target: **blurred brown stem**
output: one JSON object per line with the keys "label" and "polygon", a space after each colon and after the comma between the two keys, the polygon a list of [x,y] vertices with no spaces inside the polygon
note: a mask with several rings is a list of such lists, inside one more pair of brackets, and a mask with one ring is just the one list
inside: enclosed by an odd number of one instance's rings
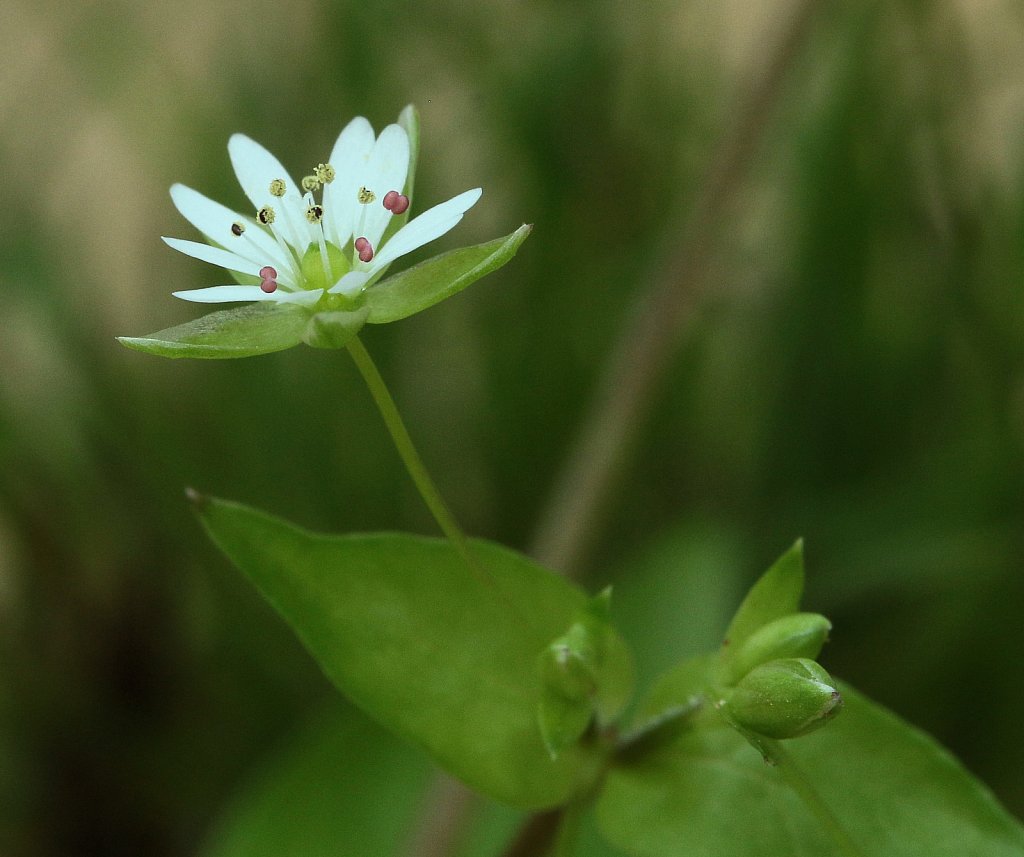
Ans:
{"label": "blurred brown stem", "polygon": [[626,325],[599,379],[590,411],[570,448],[571,452],[555,483],[538,525],[530,553],[543,564],[572,577],[578,574],[586,559],[637,432],[669,362],[699,306],[717,225],[742,186],[743,175],[778,99],[786,74],[798,54],[822,0],[804,0],[793,13],[793,20],[751,85],[733,124],[717,147],[684,226],[668,233],[674,251],[667,253],[645,295],[637,301],[636,310]]}
{"label": "blurred brown stem", "polygon": [[[571,447],[573,451],[556,481],[547,506],[541,515],[530,553],[546,566],[574,576],[585,561],[610,494],[620,474],[635,435],[665,369],[699,303],[705,271],[713,249],[715,228],[741,186],[746,166],[763,133],[787,73],[798,53],[823,0],[803,0],[795,11],[790,24],[752,84],[733,123],[718,146],[685,224],[678,232],[669,232],[674,250],[669,252],[625,327],[600,378],[591,409]],[[461,840],[473,810],[474,794],[445,775],[439,776],[431,788],[409,852],[412,857],[449,857]],[[523,851],[548,824],[548,813],[529,817],[505,855],[509,857],[535,852]]]}
{"label": "blurred brown stem", "polygon": [[549,854],[556,840],[563,817],[563,810],[554,810],[531,815],[523,824],[502,855],[502,857],[542,857]]}

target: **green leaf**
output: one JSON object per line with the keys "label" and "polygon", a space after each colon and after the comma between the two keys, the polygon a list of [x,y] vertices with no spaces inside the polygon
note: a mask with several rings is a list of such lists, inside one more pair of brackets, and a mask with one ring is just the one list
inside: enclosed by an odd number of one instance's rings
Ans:
{"label": "green leaf", "polygon": [[585,604],[585,596],[562,579],[520,555],[488,542],[472,541],[472,550],[490,578],[474,573],[446,541],[401,534],[318,536],[241,505],[212,499],[199,501],[199,515],[216,543],[287,620],[333,682],[377,721],[429,752],[439,764],[478,790],[509,804],[530,809],[558,805],[575,793],[592,773],[593,761],[581,746],[570,747],[553,762],[543,744],[536,718],[540,694],[536,661],[542,649],[569,624]]}
{"label": "green leaf", "polygon": [[798,541],[768,569],[750,590],[734,616],[726,632],[724,657],[727,662],[731,654],[737,651],[751,635],[768,623],[798,611],[804,585],[803,540]]}
{"label": "green leaf", "polygon": [[[865,857],[964,857],[1023,857],[1024,831],[984,786],[972,778],[949,753],[925,735],[843,684],[844,714],[817,733],[785,742],[786,749]],[[808,810],[784,782],[778,769],[768,766],[740,735],[709,711],[696,728],[685,729],[642,756],[625,755],[609,775],[597,808],[599,825],[610,841],[635,857],[676,857],[681,854],[703,857],[760,857],[770,854],[805,857],[838,853]],[[690,662],[691,684],[700,685],[697,674],[710,663],[706,660]]]}
{"label": "green leaf", "polygon": [[306,857],[358,857],[399,854],[420,807],[431,770],[427,760],[348,706],[337,705],[319,713],[262,761],[254,775],[247,779],[220,818],[201,853],[202,857],[266,857],[291,854]]}
{"label": "green leaf", "polygon": [[189,322],[142,337],[117,337],[127,348],[170,358],[228,359],[253,356],[287,349],[300,343],[310,318],[309,311],[301,307],[276,304],[254,304],[211,313]]}
{"label": "green leaf", "polygon": [[388,323],[413,315],[457,293],[487,274],[505,265],[515,254],[532,229],[532,225],[524,225],[510,235],[484,243],[443,253],[378,283],[366,291],[366,302],[370,308],[369,323]]}

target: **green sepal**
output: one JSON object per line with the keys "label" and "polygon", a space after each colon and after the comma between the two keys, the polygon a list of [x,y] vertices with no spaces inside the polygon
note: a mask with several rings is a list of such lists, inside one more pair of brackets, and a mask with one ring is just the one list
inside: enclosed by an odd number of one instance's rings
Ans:
{"label": "green sepal", "polygon": [[766,571],[750,590],[734,616],[727,630],[723,645],[723,661],[730,661],[751,635],[768,623],[798,611],[804,584],[803,542],[801,538]]}
{"label": "green sepal", "polygon": [[397,321],[421,311],[457,293],[487,274],[505,265],[515,254],[532,229],[532,225],[526,224],[507,236],[484,243],[443,253],[373,285],[366,291],[366,300],[370,310],[368,322],[376,324]]}
{"label": "green sepal", "polygon": [[247,357],[279,351],[295,346],[302,341],[310,318],[310,310],[293,305],[260,303],[214,312],[189,322],[142,337],[117,337],[128,348],[168,358],[227,359]]}
{"label": "green sepal", "polygon": [[839,712],[842,706],[842,697],[828,673],[815,661],[804,658],[778,659],[761,664],[746,675],[733,690],[727,691],[721,710],[728,722],[734,721],[740,728],[774,739],[795,738],[816,730],[824,725]]}
{"label": "green sepal", "polygon": [[338,349],[344,347],[362,328],[366,322],[369,311],[368,307],[364,306],[352,311],[341,310],[316,312],[309,320],[302,340],[311,347],[327,349]]}
{"label": "green sepal", "polygon": [[556,806],[589,787],[599,772],[598,749],[575,743],[552,760],[544,745],[536,719],[540,690],[536,669],[538,653],[587,608],[583,592],[516,552],[476,539],[468,544],[483,574],[476,572],[448,541],[402,534],[318,535],[239,504],[193,496],[201,520],[216,544],[247,576],[290,625],[333,683],[374,719],[427,752],[439,765],[489,797],[527,810]]}
{"label": "green sepal", "polygon": [[610,585],[588,601],[580,621],[586,629],[594,647],[593,673],[596,681],[595,710],[599,726],[605,726],[615,721],[632,698],[635,680],[635,672],[632,653],[629,647],[611,622],[611,589]]}
{"label": "green sepal", "polygon": [[817,658],[832,626],[829,620],[820,614],[806,613],[795,613],[772,621],[758,629],[738,647],[732,649],[732,655],[723,670],[721,681],[727,685],[734,685],[758,665],[774,660],[788,658]]}

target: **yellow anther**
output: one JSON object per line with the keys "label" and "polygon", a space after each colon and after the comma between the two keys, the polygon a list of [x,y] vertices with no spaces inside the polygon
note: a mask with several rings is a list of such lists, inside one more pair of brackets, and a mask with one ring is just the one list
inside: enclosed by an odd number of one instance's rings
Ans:
{"label": "yellow anther", "polygon": [[304,190],[308,192],[313,192],[319,189],[321,185],[321,180],[315,175],[307,175],[301,181],[301,185]]}
{"label": "yellow anther", "polygon": [[313,204],[308,206],[305,213],[307,221],[313,224],[319,223],[322,219],[323,215],[323,207],[317,204]]}
{"label": "yellow anther", "polygon": [[332,182],[336,175],[336,170],[329,164],[321,163],[317,165],[314,171],[318,180],[324,184],[328,184]]}
{"label": "yellow anther", "polygon": [[257,220],[264,225],[269,225],[273,223],[275,219],[275,214],[274,209],[270,206],[263,206],[257,213]]}
{"label": "yellow anther", "polygon": [[359,203],[364,204],[369,204],[375,201],[376,197],[374,193],[364,186],[359,189],[357,196]]}
{"label": "yellow anther", "polygon": [[269,192],[276,197],[284,197],[286,190],[286,185],[284,180],[278,178],[271,181],[269,188]]}

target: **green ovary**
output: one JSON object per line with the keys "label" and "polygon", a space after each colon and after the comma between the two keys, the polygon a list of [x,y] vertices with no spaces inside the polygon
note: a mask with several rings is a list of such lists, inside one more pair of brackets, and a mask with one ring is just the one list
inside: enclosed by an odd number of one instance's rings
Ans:
{"label": "green ovary", "polygon": [[302,288],[308,290],[318,289],[323,290],[329,289],[345,274],[351,270],[351,265],[345,254],[332,243],[326,242],[326,249],[330,270],[330,275],[325,269],[319,244],[310,244],[301,260]]}

